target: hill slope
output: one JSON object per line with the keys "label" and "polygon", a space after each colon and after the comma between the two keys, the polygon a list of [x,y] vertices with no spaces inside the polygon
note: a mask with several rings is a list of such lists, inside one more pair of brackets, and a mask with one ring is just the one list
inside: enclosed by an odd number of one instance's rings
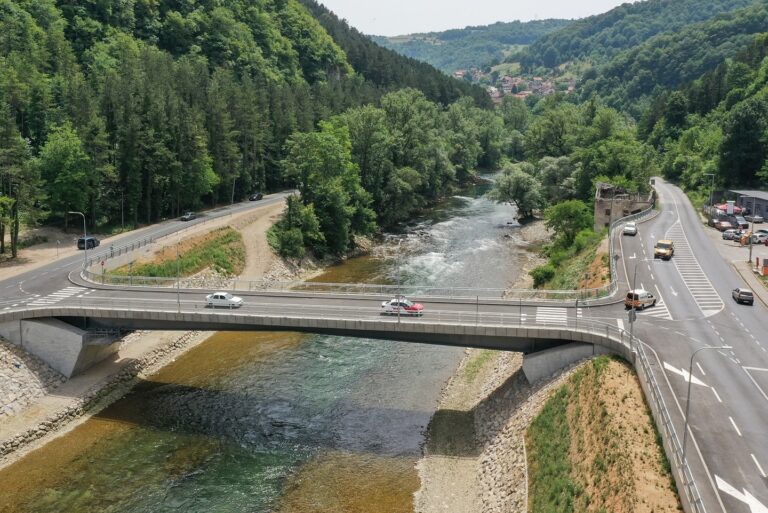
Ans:
{"label": "hill slope", "polygon": [[517,50],[520,45],[530,45],[543,36],[556,31],[568,25],[572,21],[555,19],[524,22],[517,21],[505,23],[501,22],[486,26],[473,26],[441,32],[432,32],[392,37],[374,36],[373,40],[383,46],[404,55],[430,64],[448,73],[461,69],[484,66],[496,62],[501,62],[510,53]]}
{"label": "hill slope", "polygon": [[526,69],[532,69],[538,66],[553,67],[568,61],[580,59],[589,59],[599,63],[603,62],[619,52],[636,46],[661,33],[672,33],[687,25],[711,19],[719,14],[746,7],[755,3],[755,0],[649,0],[641,2],[623,4],[606,13],[579,20],[558,31],[541,38],[528,48],[520,61]]}

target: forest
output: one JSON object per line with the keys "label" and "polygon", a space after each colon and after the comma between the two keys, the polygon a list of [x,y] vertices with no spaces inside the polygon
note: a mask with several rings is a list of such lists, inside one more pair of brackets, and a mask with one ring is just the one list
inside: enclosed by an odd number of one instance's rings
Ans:
{"label": "forest", "polygon": [[266,191],[295,186],[283,171],[288,139],[296,132],[311,132],[319,122],[353,107],[377,103],[388,92],[406,87],[420,89],[428,100],[445,105],[465,96],[475,98],[480,107],[490,105],[484,90],[446,76],[434,68],[376,46],[327,13],[322,22],[333,25],[337,42],[307,8],[321,9],[316,3],[293,0],[111,1],[0,0],[0,236],[0,251],[5,251],[5,232],[10,230],[11,250],[15,256],[19,227],[43,222],[68,224],[67,210],[85,212],[92,227],[134,226],[177,215],[183,210],[228,203],[257,190]]}

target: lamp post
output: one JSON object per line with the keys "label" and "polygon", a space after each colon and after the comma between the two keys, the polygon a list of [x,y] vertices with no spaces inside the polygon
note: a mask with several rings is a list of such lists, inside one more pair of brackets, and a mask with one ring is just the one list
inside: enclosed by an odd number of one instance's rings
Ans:
{"label": "lamp post", "polygon": [[687,437],[688,433],[690,402],[692,378],[692,368],[695,356],[702,350],[724,350],[731,349],[733,346],[720,346],[712,347],[706,346],[698,349],[693,352],[690,359],[688,378],[688,383],[686,405],[684,428],[684,435],[682,447],[682,453],[681,457],[683,465],[687,465],[686,456]]}
{"label": "lamp post", "polygon": [[87,266],[87,254],[88,244],[86,228],[86,219],[84,213],[76,211],[69,211],[68,214],[76,214],[81,215],[83,219],[84,245],[84,271]]}
{"label": "lamp post", "polygon": [[744,199],[752,199],[752,220],[749,232],[749,251],[748,264],[752,262],[753,239],[754,235],[754,215],[755,201],[755,197],[750,197],[748,196]]}
{"label": "lamp post", "polygon": [[705,176],[710,176],[711,178],[711,185],[710,192],[709,205],[712,206],[713,204],[714,181],[715,174],[711,173],[706,173],[702,175]]}

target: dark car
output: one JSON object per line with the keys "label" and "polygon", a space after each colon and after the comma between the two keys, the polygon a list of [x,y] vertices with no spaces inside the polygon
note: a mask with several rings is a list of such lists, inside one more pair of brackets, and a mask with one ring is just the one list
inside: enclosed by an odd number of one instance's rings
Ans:
{"label": "dark car", "polygon": [[255,193],[249,196],[249,201],[257,201],[263,199],[263,194],[261,193]]}
{"label": "dark car", "polygon": [[189,221],[193,220],[197,217],[195,213],[193,212],[189,211],[184,213],[181,217],[181,221]]}
{"label": "dark car", "polygon": [[78,249],[91,249],[99,246],[100,242],[97,238],[90,236],[85,237],[80,237],[77,242]]}

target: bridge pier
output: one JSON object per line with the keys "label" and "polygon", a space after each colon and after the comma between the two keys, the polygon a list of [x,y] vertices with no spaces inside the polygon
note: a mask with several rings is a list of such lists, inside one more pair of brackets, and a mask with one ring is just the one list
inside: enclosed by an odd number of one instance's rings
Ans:
{"label": "bridge pier", "polygon": [[581,343],[570,343],[533,353],[525,354],[523,361],[523,371],[530,384],[541,379],[552,375],[559,370],[583,359],[602,354],[617,354],[613,351],[606,347],[597,344]]}
{"label": "bridge pier", "polygon": [[115,335],[105,334],[93,337],[87,331],[56,318],[42,318],[38,319],[23,319],[0,323],[0,336],[14,344],[20,346],[68,378],[80,373],[99,362],[117,353],[120,342]]}

